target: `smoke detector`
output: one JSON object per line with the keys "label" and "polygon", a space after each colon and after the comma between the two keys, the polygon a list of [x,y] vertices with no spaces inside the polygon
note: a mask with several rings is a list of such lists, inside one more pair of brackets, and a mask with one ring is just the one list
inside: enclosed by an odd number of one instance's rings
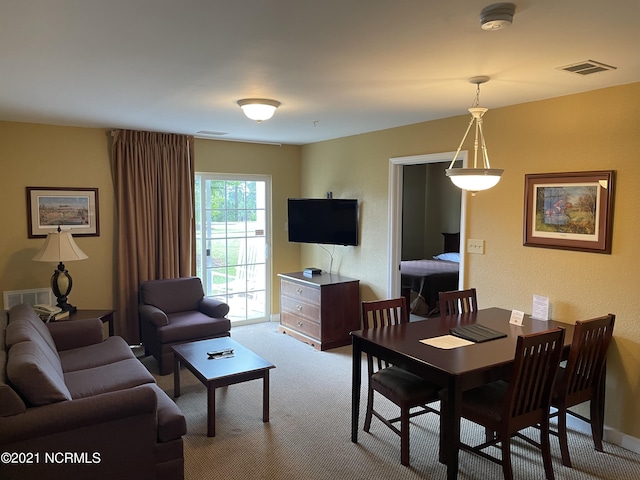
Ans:
{"label": "smoke detector", "polygon": [[481,28],[484,30],[490,31],[503,29],[512,24],[515,11],[515,5],[512,3],[497,3],[488,6],[483,9],[480,14]]}

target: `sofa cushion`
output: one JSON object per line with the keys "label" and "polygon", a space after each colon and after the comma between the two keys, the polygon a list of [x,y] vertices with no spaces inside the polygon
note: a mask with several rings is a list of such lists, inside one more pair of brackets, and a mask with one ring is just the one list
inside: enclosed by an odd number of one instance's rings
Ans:
{"label": "sofa cushion", "polygon": [[68,372],[90,368],[108,364],[135,357],[131,350],[131,348],[122,337],[109,337],[102,342],[59,352],[60,360],[63,372]]}
{"label": "sofa cushion", "polygon": [[7,383],[8,381],[6,370],[8,357],[5,343],[7,322],[7,311],[1,311],[0,314],[0,417],[14,415],[26,412],[26,406],[16,391]]}
{"label": "sofa cushion", "polygon": [[[31,340],[35,341],[33,334],[38,334],[57,358],[58,355],[56,345],[51,334],[43,321],[38,316],[30,305],[26,304],[19,304],[11,308],[9,312],[9,322],[7,336],[7,345],[9,346],[24,340]],[[13,335],[12,329],[14,328],[14,324],[21,325],[21,332],[15,337],[9,337]],[[32,330],[28,330],[27,326],[30,326]],[[19,337],[26,334],[26,338]]]}
{"label": "sofa cushion", "polygon": [[8,352],[7,375],[9,380],[30,406],[37,406],[72,399],[71,395],[64,381],[59,364],[53,365],[38,343],[30,341],[25,341],[13,345]]}
{"label": "sofa cushion", "polygon": [[212,318],[198,311],[176,313],[169,315],[169,324],[158,328],[158,338],[161,344],[165,344],[189,340],[200,339],[227,334],[231,327],[230,320],[226,318]]}
{"label": "sofa cushion", "polygon": [[141,283],[141,299],[142,303],[153,305],[168,314],[172,313],[198,309],[200,301],[204,296],[201,280],[197,277],[184,277],[180,278],[149,281]]}
{"label": "sofa cushion", "polygon": [[126,389],[149,383],[155,383],[154,377],[149,372],[136,357],[108,364],[86,369],[68,372],[64,373],[64,380],[73,399],[88,397],[98,395],[103,393]]}

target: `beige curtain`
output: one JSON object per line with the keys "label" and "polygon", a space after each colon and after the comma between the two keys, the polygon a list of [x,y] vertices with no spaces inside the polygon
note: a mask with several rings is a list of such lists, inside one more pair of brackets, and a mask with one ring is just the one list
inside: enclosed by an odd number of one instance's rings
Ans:
{"label": "beige curtain", "polygon": [[138,292],[140,281],[170,278],[195,275],[195,229],[193,201],[194,176],[193,157],[193,138],[182,135],[122,130],[113,132],[112,162],[117,218],[117,271],[115,288],[117,307],[117,333],[131,344],[140,343],[140,334],[138,314]]}

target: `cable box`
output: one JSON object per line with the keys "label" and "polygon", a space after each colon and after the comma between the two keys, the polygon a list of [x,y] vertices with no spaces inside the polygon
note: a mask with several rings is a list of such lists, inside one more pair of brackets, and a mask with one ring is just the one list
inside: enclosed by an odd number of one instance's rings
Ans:
{"label": "cable box", "polygon": [[303,275],[311,277],[311,276],[316,275],[320,275],[322,272],[322,270],[318,268],[315,268],[311,267],[309,268],[305,268],[303,271]]}

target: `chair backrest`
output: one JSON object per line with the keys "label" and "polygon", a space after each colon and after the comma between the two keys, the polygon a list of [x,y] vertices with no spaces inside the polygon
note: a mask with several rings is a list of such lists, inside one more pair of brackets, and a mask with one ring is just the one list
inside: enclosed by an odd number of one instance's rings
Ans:
{"label": "chair backrest", "polygon": [[449,315],[464,313],[474,312],[478,310],[477,304],[476,289],[471,287],[470,289],[453,291],[439,292],[439,306],[441,317],[445,317]]}
{"label": "chair backrest", "polygon": [[508,430],[513,433],[527,426],[535,425],[547,416],[549,412],[553,383],[557,374],[564,343],[565,329],[557,328],[548,331],[519,336],[517,340],[515,359],[504,404],[503,419],[508,420]]}
{"label": "chair backrest", "polygon": [[576,322],[575,328],[569,355],[560,384],[555,388],[559,396],[565,398],[565,402],[569,406],[584,402],[592,398],[598,386],[606,367],[606,356],[611,340],[616,315],[609,314],[605,316],[583,321]]}
{"label": "chair backrest", "polygon": [[391,299],[372,301],[362,301],[362,328],[365,329],[399,324],[408,322],[408,316],[406,304],[406,299],[403,297]]}
{"label": "chair backrest", "polygon": [[139,293],[140,303],[153,305],[168,314],[185,311],[198,310],[199,303],[204,296],[204,292],[200,278],[196,277],[183,277],[178,278],[146,281],[141,283]]}
{"label": "chair backrest", "polygon": [[[408,316],[405,297],[391,299],[374,301],[362,301],[362,328],[367,329],[408,323]],[[367,354],[367,361],[369,377],[376,371],[389,366],[388,363],[368,353]]]}

